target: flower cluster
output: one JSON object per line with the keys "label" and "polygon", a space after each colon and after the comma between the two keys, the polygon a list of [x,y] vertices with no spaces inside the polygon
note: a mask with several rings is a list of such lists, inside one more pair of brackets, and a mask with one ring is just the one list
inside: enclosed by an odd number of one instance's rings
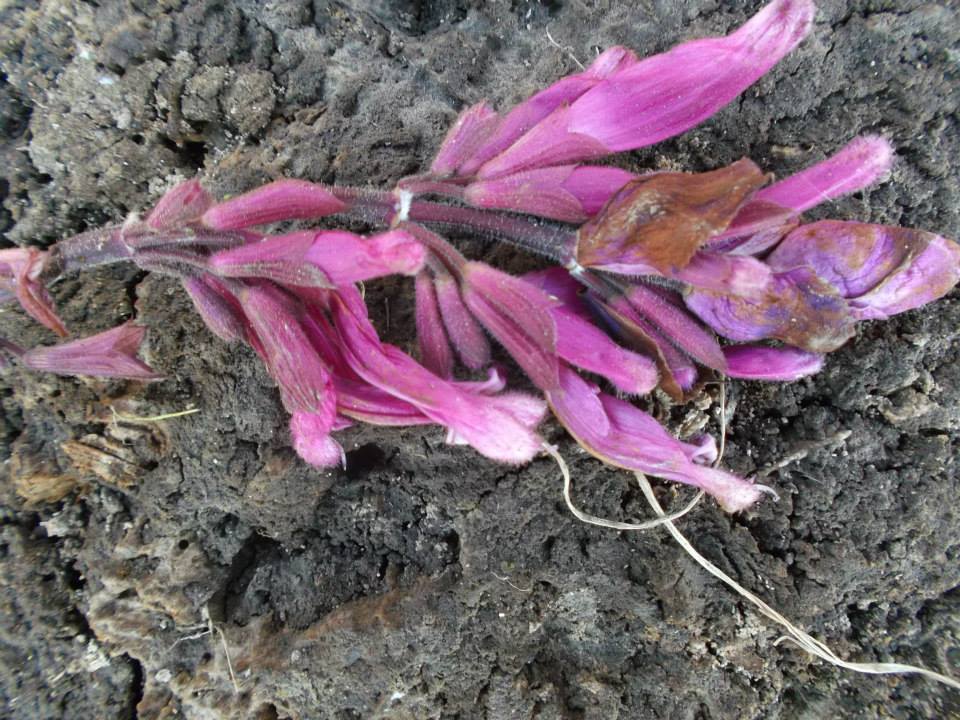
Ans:
{"label": "flower cluster", "polygon": [[[815,8],[810,0],[775,0],[727,37],[696,40],[642,61],[624,47],[607,50],[582,72],[562,79],[501,116],[483,102],[462,112],[426,173],[405,178],[390,192],[282,180],[218,203],[194,179],[171,189],[148,216],[64,240],[45,253],[31,249],[0,252],[0,290],[47,327],[65,333],[43,284],[75,270],[122,260],[179,278],[210,330],[224,341],[250,344],[278,384],[290,421],[292,444],[306,461],[325,468],[343,462],[343,451],[331,434],[357,421],[382,425],[442,424],[451,443],[464,443],[498,462],[525,463],[542,449],[537,429],[548,407],[585,449],[609,464],[699,486],[732,512],[751,506],[764,488],[712,466],[718,453],[711,437],[683,443],[625,398],[661,389],[676,399],[687,398],[712,376],[789,381],[818,371],[825,354],[849,340],[859,320],[879,319],[923,305],[947,293],[960,279],[960,245],[931,233],[855,222],[801,222],[801,212],[879,180],[891,166],[893,151],[882,137],[858,137],[830,159],[775,183],[748,159],[707,173],[654,172],[642,174],[584,162],[648,145],[689,129],[726,105],[796,46],[810,30]],[[4,340],[3,346],[32,368],[57,372],[156,379],[134,356],[144,331],[129,324],[91,338],[27,352]],[[419,360],[379,338],[355,284],[394,273],[414,277]],[[520,246],[557,262],[555,267],[519,278],[465,257],[439,233],[467,233]],[[368,238],[340,230],[298,230],[274,236],[260,230],[265,224],[349,215],[384,228]],[[490,337],[504,347],[541,396],[507,390],[503,371],[491,364]]]}

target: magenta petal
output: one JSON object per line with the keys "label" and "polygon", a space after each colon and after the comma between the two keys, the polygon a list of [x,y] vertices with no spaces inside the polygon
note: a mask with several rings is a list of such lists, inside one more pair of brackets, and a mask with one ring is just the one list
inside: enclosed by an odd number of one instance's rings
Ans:
{"label": "magenta petal", "polygon": [[146,219],[146,224],[156,229],[170,229],[183,227],[187,223],[199,220],[204,213],[213,205],[214,200],[204,189],[198,180],[193,179],[178,184],[164,194]]}
{"label": "magenta petal", "polygon": [[[320,233],[309,230],[267,237],[262,240],[219,252],[210,257],[208,265],[211,270],[223,277],[251,277],[271,280],[284,284],[308,287],[335,287],[335,282],[321,268],[307,260],[309,252]],[[332,231],[334,235],[353,237],[350,233]]]}
{"label": "magenta petal", "polygon": [[[613,465],[696,486],[713,495],[726,510],[733,512],[747,508],[759,499],[761,491],[751,483],[728,473],[695,463],[691,458],[701,448],[682,443],[671,435],[650,416],[628,403],[598,392],[595,388],[564,366],[561,370],[561,387],[548,394],[548,400],[558,419],[588,452]],[[598,397],[608,421],[606,425],[591,423],[581,412],[582,400],[590,396]]]}
{"label": "magenta petal", "polygon": [[140,380],[157,380],[163,377],[137,358],[137,353],[145,335],[145,328],[130,322],[92,336],[57,345],[34,348],[21,355],[21,362],[30,369],[64,375],[78,375],[121,378]]}
{"label": "magenta petal", "polygon": [[255,337],[254,347],[260,352],[273,378],[277,381],[285,408],[290,412],[303,411],[332,418],[335,414],[336,398],[329,371],[313,347],[310,337],[303,324],[304,311],[297,300],[272,284],[255,282],[244,286],[237,295]]}
{"label": "magenta petal", "polygon": [[400,230],[392,230],[365,238],[345,232],[333,231],[316,233],[314,243],[306,253],[305,260],[320,268],[337,286],[394,274],[415,275],[422,267],[426,257],[426,249],[409,234]]}
{"label": "magenta petal", "polygon": [[246,333],[246,323],[244,314],[238,301],[220,281],[209,275],[188,278],[183,281],[184,286],[194,304],[195,308],[209,329],[218,337],[227,342],[243,339]]}
{"label": "magenta petal", "polygon": [[509,275],[482,263],[470,262],[463,267],[463,298],[470,311],[505,348],[537,387],[546,390],[556,386],[558,361],[556,346],[556,327],[550,311],[555,303],[542,291],[521,279]]}
{"label": "magenta petal", "polygon": [[464,176],[472,175],[486,162],[508,148],[525,133],[557,109],[572,102],[603,79],[622,71],[636,62],[636,56],[628,49],[616,46],[604,52],[583,72],[566,77],[534,95],[510,111],[472,157],[460,167],[460,174]]}
{"label": "magenta petal", "polygon": [[540,168],[492,180],[472,182],[465,190],[464,198],[468,203],[477,207],[511,210],[569,222],[582,222],[588,218],[577,198],[563,187],[563,183],[571,176],[574,166],[567,165],[558,167]]}
{"label": "magenta petal", "polygon": [[465,190],[465,201],[479,207],[512,210],[567,222],[580,223],[596,214],[616,191],[635,177],[632,173],[614,167],[565,165],[557,167],[535,169],[496,179],[471,183]]}
{"label": "magenta petal", "polygon": [[335,377],[334,382],[337,393],[338,411],[351,418],[370,424],[381,426],[412,426],[430,424],[434,422],[414,405],[364,381]]}
{"label": "magenta petal", "polygon": [[495,397],[468,392],[434,375],[396,348],[380,342],[368,320],[362,315],[356,299],[347,299],[348,305],[341,301],[334,304],[335,322],[340,335],[344,355],[355,372],[367,382],[413,405],[435,422],[446,426],[453,436],[466,442],[486,456],[502,462],[521,463],[529,461],[540,449],[541,441],[534,431],[529,412],[531,400],[525,400],[522,407],[509,410]]}
{"label": "magenta petal", "polygon": [[572,277],[568,271],[559,267],[551,267],[546,269],[527,273],[521,277],[542,290],[550,297],[555,299],[569,310],[583,316],[587,316],[588,312],[584,309],[580,294],[584,290],[584,286]]}
{"label": "magenta petal", "polygon": [[479,370],[490,363],[490,346],[483,329],[465,305],[458,284],[448,273],[435,277],[435,288],[437,299],[447,336],[464,365],[472,370]]}
{"label": "magenta petal", "polygon": [[481,178],[492,178],[535,167],[582,161],[612,153],[650,145],[688,130],[725,106],[799,44],[811,27],[815,9],[811,0],[774,0],[736,31],[725,37],[703,39],[682,44],[666,53],[643,60],[614,74],[541,122],[483,167],[480,172]]}
{"label": "magenta petal", "polygon": [[474,156],[478,148],[488,137],[501,118],[484,101],[472,106],[461,113],[445,138],[430,168],[432,175],[447,176],[452,174],[466,161]]}
{"label": "magenta petal", "polygon": [[864,188],[872,184],[889,171],[893,161],[893,148],[885,138],[878,136],[863,136],[855,139],[833,156],[802,171],[761,190],[754,196],[754,200],[774,204],[800,213],[819,204]]}
{"label": "magenta petal", "polygon": [[345,465],[345,456],[342,446],[329,435],[332,429],[332,418],[303,411],[296,411],[291,414],[290,429],[294,448],[299,456],[312,465],[322,468],[333,467],[337,465]]}
{"label": "magenta petal", "polygon": [[666,292],[642,285],[633,285],[626,292],[627,299],[634,309],[659,328],[674,345],[702,365],[722,371],[727,367],[724,355],[713,333],[707,330],[680,305],[680,298],[673,299]]}
{"label": "magenta petal", "polygon": [[232,230],[282,221],[317,218],[344,211],[347,206],[333,194],[319,185],[299,180],[283,179],[275,181],[237,197],[213,206],[202,216],[202,222],[210,228],[221,230]]}
{"label": "magenta petal", "polygon": [[416,275],[415,288],[415,316],[420,357],[423,365],[440,377],[449,378],[453,375],[454,357],[443,324],[432,278],[426,271]]}
{"label": "magenta petal", "polygon": [[723,347],[727,362],[726,375],[735,378],[772,381],[793,381],[819,372],[823,365],[823,355],[791,347],[774,347],[743,345]]}
{"label": "magenta petal", "polygon": [[557,328],[557,351],[560,358],[575,366],[602,376],[608,380],[619,390],[626,393],[640,395],[648,393],[656,387],[658,380],[657,364],[651,359],[623,348],[595,326],[575,313],[563,307],[554,307],[551,313]]}

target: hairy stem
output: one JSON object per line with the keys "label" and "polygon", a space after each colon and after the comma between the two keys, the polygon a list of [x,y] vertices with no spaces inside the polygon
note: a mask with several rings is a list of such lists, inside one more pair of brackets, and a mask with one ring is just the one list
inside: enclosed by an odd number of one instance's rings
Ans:
{"label": "hairy stem", "polygon": [[424,200],[410,200],[404,217],[399,198],[391,192],[334,186],[327,188],[350,206],[344,213],[371,223],[390,224],[396,219],[414,221],[455,234],[478,235],[487,239],[506,242],[563,264],[571,258],[575,242],[575,233],[569,228],[524,216]]}

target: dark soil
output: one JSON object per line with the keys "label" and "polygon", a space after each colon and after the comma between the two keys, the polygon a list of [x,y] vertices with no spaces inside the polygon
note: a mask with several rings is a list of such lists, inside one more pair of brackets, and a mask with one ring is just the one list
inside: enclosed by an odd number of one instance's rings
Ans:
{"label": "dark soil", "polygon": [[[85,335],[134,316],[151,328],[147,357],[168,379],[151,385],[47,377],[10,367],[0,378],[3,467],[0,471],[0,700],[9,718],[597,718],[682,718],[959,717],[960,694],[915,677],[868,678],[825,666],[788,645],[773,646],[779,631],[691,562],[663,531],[627,535],[580,524],[562,506],[558,469],[546,458],[522,468],[500,467],[463,448],[445,446],[439,430],[358,428],[343,433],[349,469],[325,474],[303,464],[290,449],[278,394],[252,352],[228,347],[207,332],[174,281],[118,266],[62,282],[55,293],[69,327]],[[0,224],[9,243],[42,245],[148,207],[175,181],[199,174],[217,194],[237,192],[278,176],[383,186],[424,167],[459,109],[484,97],[503,109],[617,42],[651,54],[684,39],[729,31],[757,8],[759,2],[628,0],[270,0],[10,0],[0,3]],[[864,327],[817,377],[790,385],[731,384],[734,413],[725,463],[739,473],[763,472],[782,497],[734,518],[704,503],[680,527],[710,559],[851,660],[915,662],[956,674],[960,669],[960,542],[957,537],[960,427],[960,293],[923,310]],[[813,37],[733,105],[684,137],[623,157],[626,167],[715,168],[747,154],[780,176],[820,159],[862,131],[886,134],[899,150],[891,180],[825,209],[830,216],[909,225],[960,237],[960,9],[910,0],[822,0]],[[595,514],[630,520],[648,512],[635,483],[584,455],[554,426],[546,427],[575,471],[577,502]],[[410,343],[410,287],[399,281],[367,289],[379,325],[394,342]],[[10,307],[0,312],[0,333],[28,346],[52,341],[51,335]],[[472,243],[468,250],[506,268],[521,262],[513,252]],[[703,404],[664,411],[675,429],[704,417]],[[200,412],[160,423],[130,419],[189,409]],[[660,485],[664,501],[677,503],[689,493]]]}

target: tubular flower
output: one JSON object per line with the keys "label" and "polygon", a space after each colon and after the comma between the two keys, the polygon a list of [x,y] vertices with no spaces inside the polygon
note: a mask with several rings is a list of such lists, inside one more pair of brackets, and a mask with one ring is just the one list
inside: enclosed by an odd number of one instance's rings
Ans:
{"label": "tubular flower", "polygon": [[136,357],[147,329],[129,322],[114,328],[85,338],[50,346],[37,347],[20,354],[20,362],[30,369],[64,375],[77,375],[153,381],[163,377]]}

